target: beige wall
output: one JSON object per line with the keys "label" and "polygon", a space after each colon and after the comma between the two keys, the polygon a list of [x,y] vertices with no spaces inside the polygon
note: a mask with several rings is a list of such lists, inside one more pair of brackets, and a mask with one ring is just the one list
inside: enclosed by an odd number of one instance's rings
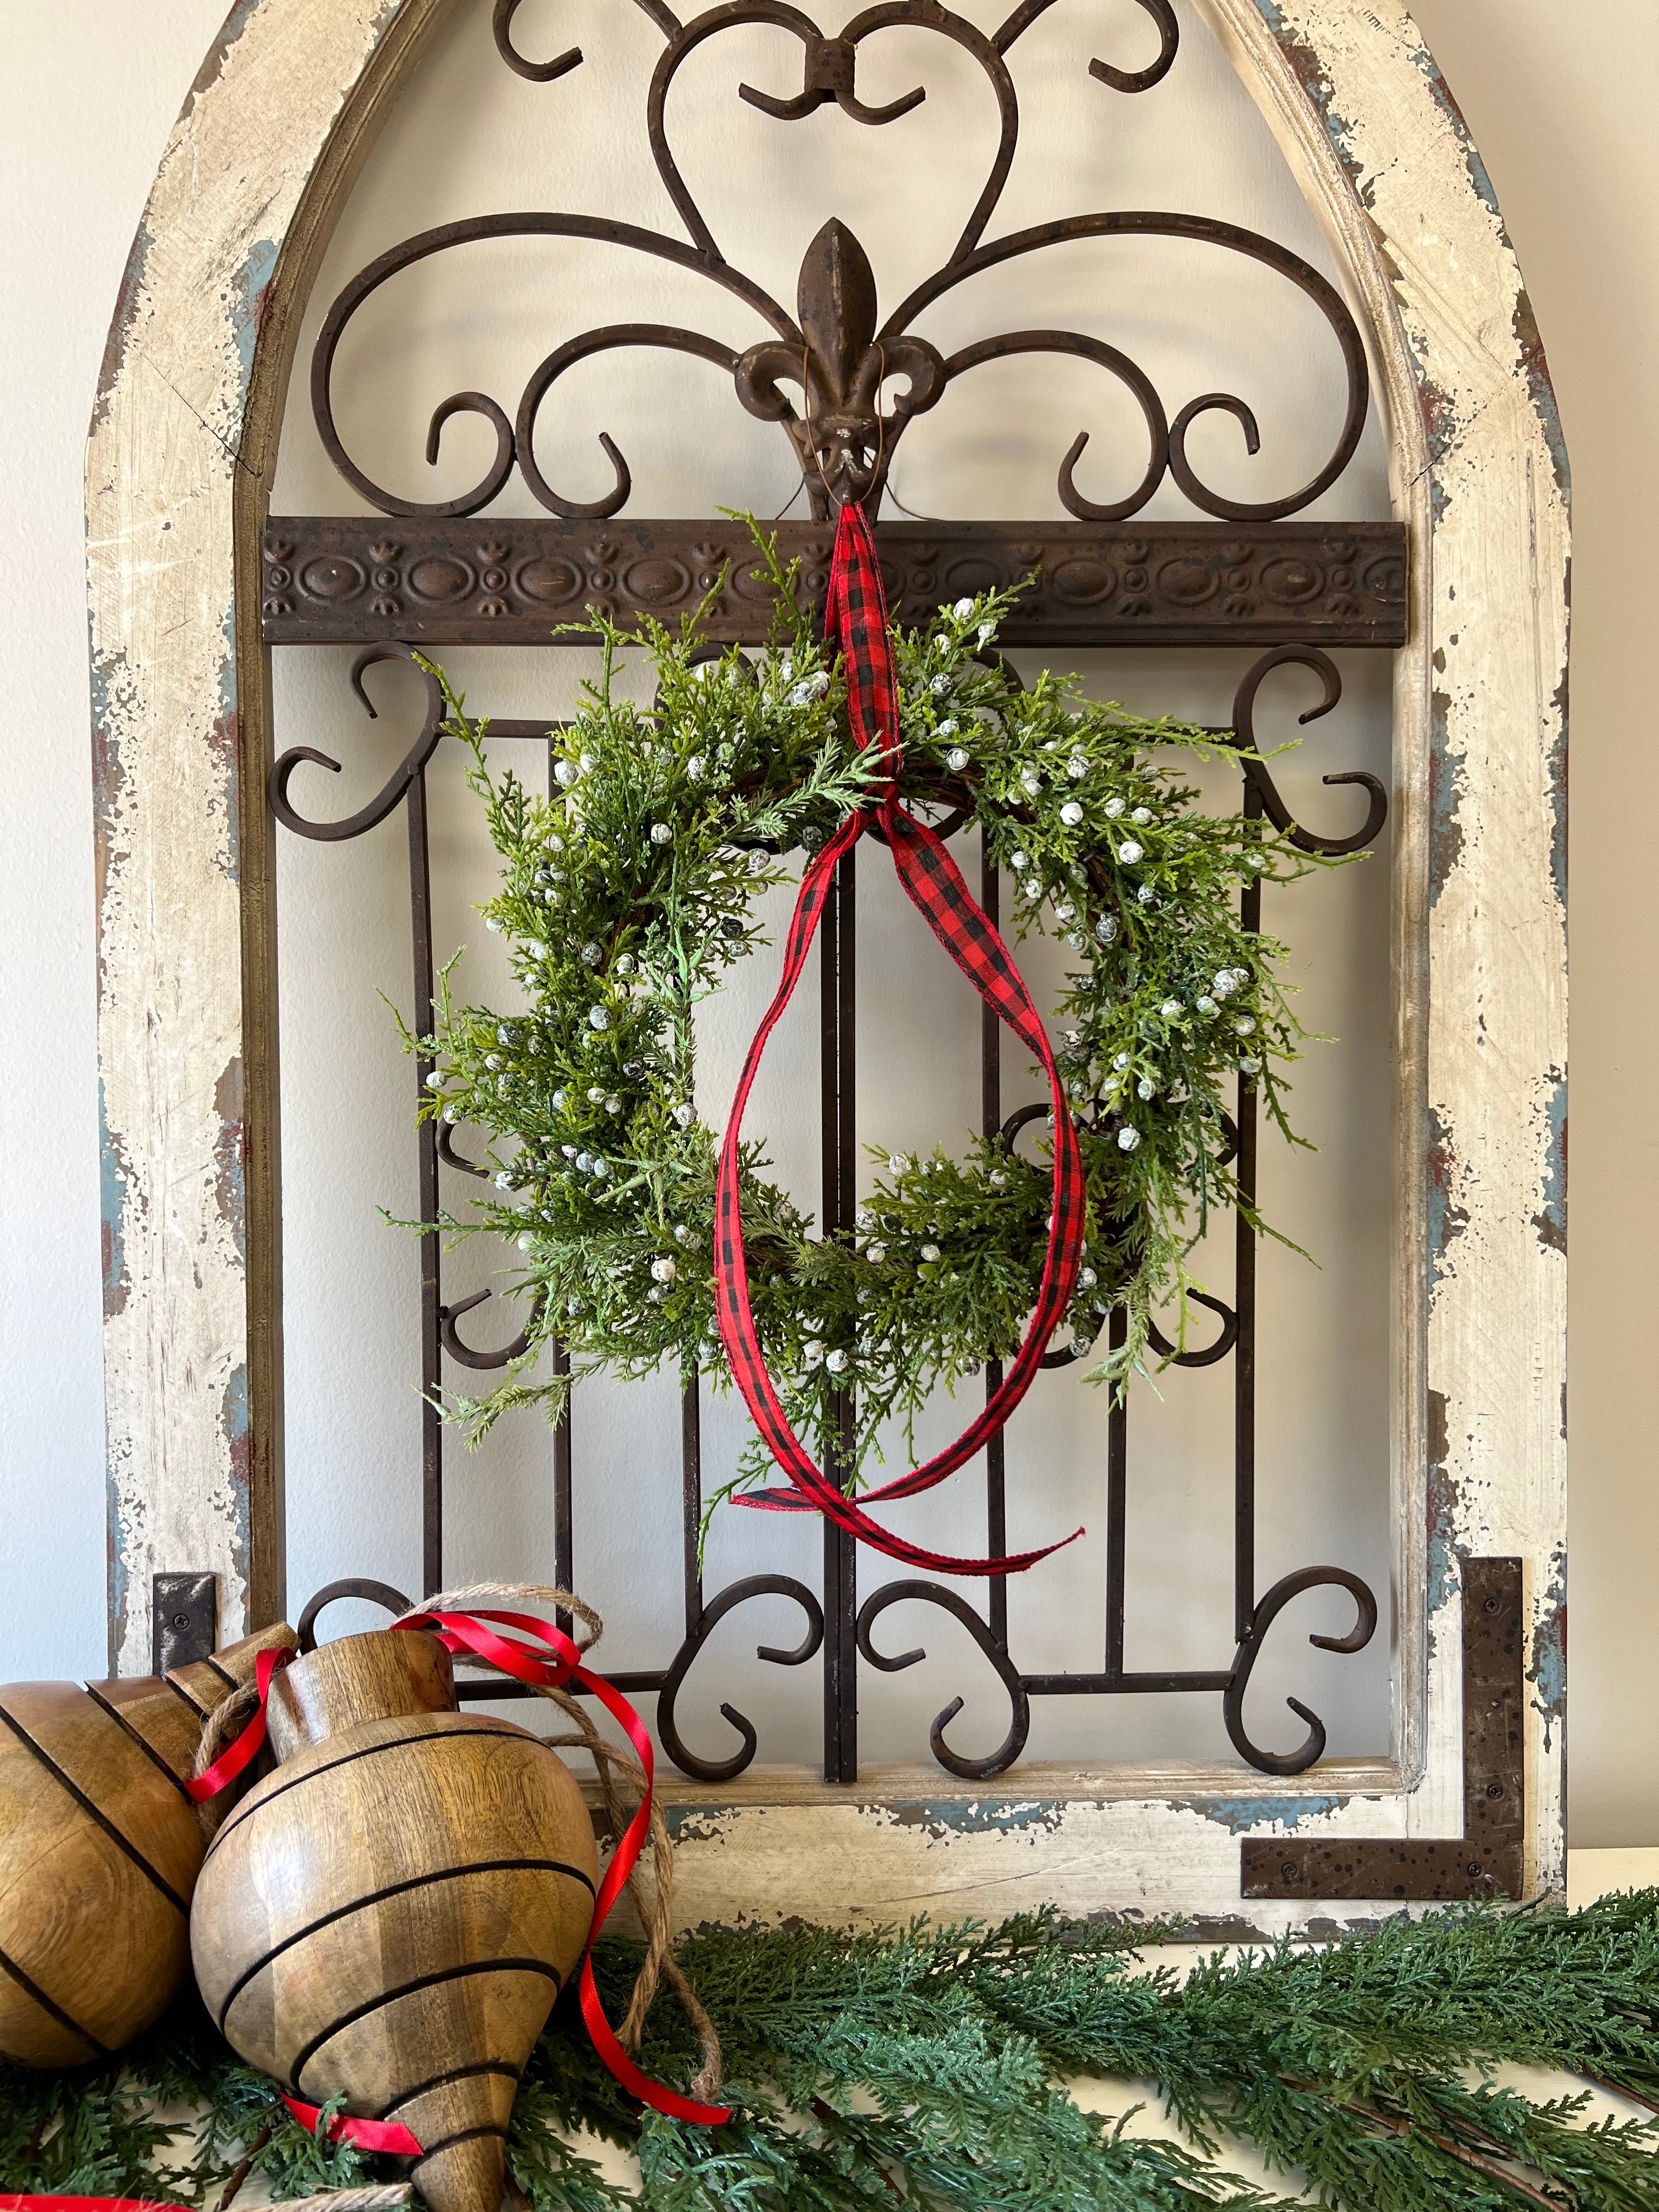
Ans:
{"label": "beige wall", "polygon": [[[0,1675],[92,1667],[101,1645],[102,1565],[90,908],[80,539],[80,446],[98,355],[126,249],[167,124],[220,14],[219,0],[173,0],[143,21],[107,0],[65,0],[48,15],[3,0],[13,93],[4,173],[8,309],[0,327],[7,385],[0,507],[6,516],[0,650],[15,753],[0,833],[17,851],[1,875],[8,1048],[0,1129],[8,1223],[0,1249]],[[1649,1249],[1654,1171],[1638,1136],[1642,896],[1652,872],[1632,848],[1642,817],[1635,673],[1619,641],[1641,634],[1626,599],[1639,587],[1631,539],[1654,477],[1654,432],[1639,416],[1653,346],[1652,190],[1633,193],[1659,47],[1646,5],[1580,9],[1569,41],[1534,1],[1425,0],[1418,13],[1481,143],[1526,268],[1561,396],[1578,489],[1575,963],[1575,1286],[1574,1842],[1659,1842],[1659,1723],[1650,1711],[1659,1636],[1640,1581],[1659,1528],[1639,1428],[1647,1363],[1640,1255]]]}

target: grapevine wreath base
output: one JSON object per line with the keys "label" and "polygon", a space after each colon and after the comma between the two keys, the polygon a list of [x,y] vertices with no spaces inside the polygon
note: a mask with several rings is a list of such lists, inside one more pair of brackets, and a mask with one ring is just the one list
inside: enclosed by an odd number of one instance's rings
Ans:
{"label": "grapevine wreath base", "polygon": [[[869,797],[885,760],[854,742],[842,671],[767,540],[757,538],[778,601],[771,647],[755,659],[704,643],[695,618],[678,634],[644,625],[656,696],[647,708],[623,696],[624,638],[596,617],[604,667],[554,741],[553,794],[545,802],[485,767],[485,736],[436,669],[503,867],[485,927],[507,937],[523,1005],[512,1012],[455,1004],[446,970],[435,1036],[405,1041],[429,1065],[427,1114],[487,1130],[496,1195],[452,1231],[505,1234],[517,1243],[532,1309],[526,1352],[485,1398],[450,1401],[476,1437],[507,1407],[538,1401],[560,1413],[570,1378],[532,1372],[550,1337],[570,1347],[574,1370],[643,1376],[665,1360],[727,1380],[712,1280],[718,1139],[700,1116],[693,1010],[758,940],[756,895],[792,876]],[[1263,819],[1204,814],[1171,761],[1218,750],[1217,733],[1082,700],[1073,682],[1045,673],[1026,688],[994,649],[1012,593],[988,593],[940,610],[926,629],[891,634],[902,749],[896,799],[919,817],[976,825],[1015,886],[1015,926],[1060,937],[1072,955],[1055,1057],[1078,1134],[1086,1187],[1086,1239],[1068,1319],[1079,1352],[1094,1346],[1112,1310],[1127,1311],[1126,1341],[1088,1371],[1116,1381],[1146,1359],[1155,1308],[1187,1293],[1186,1260],[1213,1206],[1238,1203],[1229,1103],[1241,1073],[1287,1137],[1283,1074],[1302,1037],[1276,976],[1282,947],[1242,926],[1239,894],[1319,866]],[[791,1424],[809,1447],[860,1469],[888,1422],[908,1425],[930,1394],[1013,1353],[1038,1296],[1055,1185],[1050,1163],[977,1138],[961,1158],[874,1153],[873,1184],[851,1236],[821,1235],[767,1175],[760,1146],[742,1148],[743,1243],[758,1344]],[[775,1472],[757,1438],[733,1487]],[[857,1413],[850,1450],[839,1425],[849,1400]]]}
{"label": "grapevine wreath base", "polygon": [[[734,2118],[720,2129],[691,2128],[638,2109],[599,2063],[568,1992],[529,2062],[510,2124],[511,2200],[548,2212],[893,2212],[896,2205],[979,2212],[1168,2212],[1220,2204],[1262,2212],[1300,2194],[1349,2212],[1642,2212],[1659,2205],[1659,2133],[1646,2118],[1588,2120],[1583,2095],[1543,2102],[1490,2078],[1498,2067],[1551,2068],[1659,2109],[1659,1892],[1607,1898],[1586,1910],[1464,1908],[1310,1948],[1302,1944],[1200,1965],[1182,1984],[1167,1971],[1131,1972],[1139,1934],[1047,1918],[859,1935],[804,1929],[703,1933],[680,1954],[719,2027]],[[194,2009],[174,2014],[116,2063],[57,2077],[0,2067],[0,2189],[146,2197],[219,2208],[249,2184],[283,2197],[399,2179],[406,2165],[313,2138],[289,2118],[273,2082],[239,2063]],[[1055,2085],[1079,2076],[1125,2076],[1145,2103],[1164,2106],[1193,2148],[1122,2131]],[[659,2079],[686,2085],[701,2055],[680,2007],[665,1996],[648,2017],[640,2060]],[[608,1942],[598,1954],[605,2002],[619,2009],[639,1963],[635,1948]],[[638,2189],[612,2181],[580,2142],[582,2128],[638,2154]],[[1222,2168],[1224,2138],[1250,2144],[1283,2195],[1251,2189]],[[189,2108],[190,2125],[156,2115]]]}

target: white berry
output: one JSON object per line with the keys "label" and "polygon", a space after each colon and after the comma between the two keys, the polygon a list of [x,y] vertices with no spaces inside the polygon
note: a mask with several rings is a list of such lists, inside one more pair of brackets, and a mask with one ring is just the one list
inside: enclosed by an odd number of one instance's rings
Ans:
{"label": "white berry", "polygon": [[659,822],[653,824],[650,832],[651,842],[659,847],[665,846],[672,842],[672,829],[666,823]]}
{"label": "white berry", "polygon": [[1081,824],[1085,817],[1085,811],[1081,805],[1075,801],[1069,801],[1061,807],[1060,817],[1061,823],[1068,827],[1076,827]]}
{"label": "white berry", "polygon": [[650,1272],[653,1279],[658,1283],[665,1284],[672,1282],[677,1274],[677,1261],[671,1256],[663,1256],[653,1261]]}
{"label": "white berry", "polygon": [[1126,841],[1118,849],[1118,859],[1123,866],[1133,866],[1143,858],[1143,848],[1133,839]]}
{"label": "white berry", "polygon": [[946,765],[954,773],[961,773],[970,764],[970,756],[965,749],[958,746],[951,748],[946,756]]}
{"label": "white berry", "polygon": [[837,1374],[844,1372],[848,1365],[848,1356],[845,1349],[836,1348],[828,1353],[824,1364],[828,1371]]}
{"label": "white berry", "polygon": [[1117,1141],[1119,1148],[1125,1152],[1132,1152],[1138,1147],[1140,1141],[1140,1133],[1132,1126],[1125,1124],[1118,1132]]}
{"label": "white berry", "polygon": [[937,1261],[940,1257],[940,1249],[935,1244],[929,1243],[921,1246],[920,1257],[923,1261],[930,1263]]}

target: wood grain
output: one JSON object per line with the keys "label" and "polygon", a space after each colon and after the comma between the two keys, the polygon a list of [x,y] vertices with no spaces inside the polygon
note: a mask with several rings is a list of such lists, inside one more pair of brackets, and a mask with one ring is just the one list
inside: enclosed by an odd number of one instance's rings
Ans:
{"label": "wood grain", "polygon": [[188,1912],[204,1851],[197,1811],[184,1789],[205,1717],[251,1676],[258,1650],[295,1644],[292,1632],[282,1625],[165,1678],[89,1684],[25,1683],[0,1689],[0,2057],[33,2067],[77,2066],[118,2048],[161,2013],[189,1972]]}
{"label": "wood grain", "polygon": [[380,1632],[324,1646],[277,1678],[269,1714],[279,1765],[228,1820],[207,1855],[191,1919],[197,1978],[210,2012],[238,2052],[313,2104],[343,2092],[349,2112],[406,2125],[426,2151],[412,2178],[434,2212],[496,2212],[503,2186],[505,2133],[520,2072],[587,1936],[599,1869],[591,1821],[576,1783],[555,1753],[514,1723],[456,1711],[449,1656],[424,1633]]}

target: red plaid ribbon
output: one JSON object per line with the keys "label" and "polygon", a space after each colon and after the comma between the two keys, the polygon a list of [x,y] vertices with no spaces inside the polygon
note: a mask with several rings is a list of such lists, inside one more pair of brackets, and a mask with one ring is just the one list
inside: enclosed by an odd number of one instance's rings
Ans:
{"label": "red plaid ribbon", "polygon": [[860,748],[878,747],[886,779],[805,868],[786,943],[782,981],[749,1049],[726,1133],[718,1173],[714,1276],[720,1335],[753,1419],[794,1491],[740,1497],[738,1504],[773,1510],[814,1510],[881,1553],[910,1565],[953,1575],[1003,1575],[1029,1567],[1060,1545],[1002,1558],[962,1559],[927,1551],[885,1531],[823,1475],[790,1426],[764,1364],[751,1309],[740,1214],[739,1160],[744,1113],[765,1048],[793,992],[820,922],[838,862],[870,829],[884,833],[902,887],[984,1001],[1046,1069],[1054,1109],[1053,1204],[1043,1278],[1026,1334],[999,1389],[957,1441],[921,1467],[866,1493],[866,1504],[915,1495],[955,1473],[1001,1430],[1025,1394],[1072,1297],[1084,1248],[1085,1190],[1079,1151],[1060,1079],[1040,1016],[1002,939],[972,896],[940,839],[896,802],[894,781],[902,759],[890,637],[881,575],[871,528],[860,507],[849,501],[840,509],[825,617],[825,639],[842,651],[851,727]]}

